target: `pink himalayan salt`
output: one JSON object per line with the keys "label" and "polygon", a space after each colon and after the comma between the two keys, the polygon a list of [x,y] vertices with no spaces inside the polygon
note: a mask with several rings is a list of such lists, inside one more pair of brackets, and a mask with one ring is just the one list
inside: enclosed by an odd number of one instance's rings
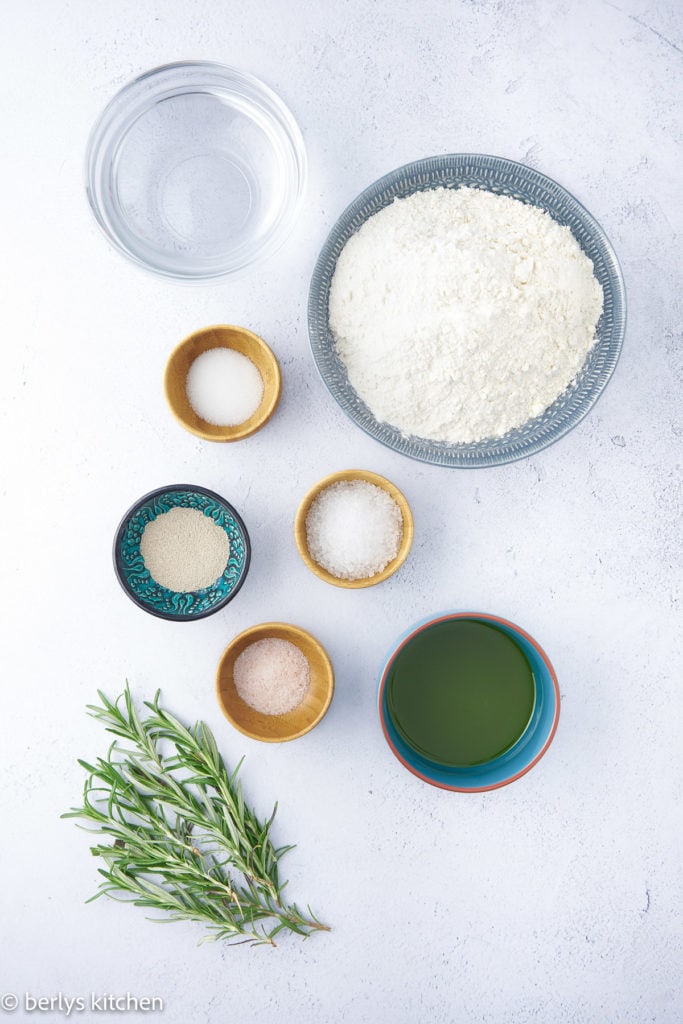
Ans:
{"label": "pink himalayan salt", "polygon": [[255,710],[265,715],[281,715],[293,710],[302,702],[309,688],[310,672],[308,660],[298,647],[286,640],[275,638],[266,638],[255,642],[243,650],[235,661],[233,675],[237,692],[241,699]]}

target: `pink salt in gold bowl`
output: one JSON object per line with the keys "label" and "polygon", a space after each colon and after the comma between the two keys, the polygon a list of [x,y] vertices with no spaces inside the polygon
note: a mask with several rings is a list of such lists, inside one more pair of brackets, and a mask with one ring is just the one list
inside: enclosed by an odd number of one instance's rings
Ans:
{"label": "pink salt in gold bowl", "polygon": [[[216,678],[217,699],[223,713],[233,726],[250,738],[266,742],[283,742],[295,739],[310,731],[322,720],[328,709],[334,693],[334,674],[331,661],[322,645],[309,633],[297,626],[280,622],[268,622],[247,629],[234,638],[225,650],[219,662]],[[310,676],[309,688],[302,702],[291,711],[276,715],[264,714],[254,709],[241,698],[235,685],[234,670],[236,660],[245,649],[257,641],[271,638],[285,640],[297,647],[308,661]]]}

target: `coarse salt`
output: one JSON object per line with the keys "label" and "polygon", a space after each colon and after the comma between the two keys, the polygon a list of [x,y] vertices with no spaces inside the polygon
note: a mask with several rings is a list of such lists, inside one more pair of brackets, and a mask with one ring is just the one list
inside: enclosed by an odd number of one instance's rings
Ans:
{"label": "coarse salt", "polygon": [[306,518],[306,539],[310,555],[321,567],[339,579],[354,580],[370,577],[382,571],[397,555],[403,534],[403,522],[400,508],[386,491],[374,484],[361,480],[335,482],[324,489],[312,503]]}
{"label": "coarse salt", "polygon": [[279,638],[264,638],[251,644],[242,651],[235,661],[233,674],[236,690],[241,699],[256,711],[268,715],[278,715],[287,713],[297,707],[305,697],[310,685],[310,670],[308,660],[299,648],[290,642]]}
{"label": "coarse salt", "polygon": [[263,397],[264,385],[260,372],[253,362],[241,353],[229,348],[217,347],[203,352],[192,362],[186,378],[186,391],[189,402],[197,416],[214,426],[235,426],[245,422],[257,411]]}

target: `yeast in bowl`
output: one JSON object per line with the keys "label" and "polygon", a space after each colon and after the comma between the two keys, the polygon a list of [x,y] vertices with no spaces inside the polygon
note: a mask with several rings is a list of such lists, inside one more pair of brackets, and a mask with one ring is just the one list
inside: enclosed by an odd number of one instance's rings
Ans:
{"label": "yeast in bowl", "polygon": [[[236,509],[215,492],[195,485],[177,484],[156,489],[140,498],[124,515],[116,532],[113,548],[114,569],[120,585],[131,600],[150,614],[173,621],[192,621],[213,614],[233,600],[243,585],[249,568],[251,553],[250,539],[245,525]],[[195,575],[206,554],[202,549],[207,533],[213,545],[212,534],[223,534],[224,544],[213,550],[206,565],[214,564],[215,578],[211,581],[212,571],[202,578]],[[147,548],[148,528],[168,527],[172,519],[174,537],[158,536],[151,547]],[[216,561],[212,559],[222,551],[226,556]],[[191,520],[198,520],[203,528],[199,530]],[[155,579],[150,569],[150,564],[160,578]]]}

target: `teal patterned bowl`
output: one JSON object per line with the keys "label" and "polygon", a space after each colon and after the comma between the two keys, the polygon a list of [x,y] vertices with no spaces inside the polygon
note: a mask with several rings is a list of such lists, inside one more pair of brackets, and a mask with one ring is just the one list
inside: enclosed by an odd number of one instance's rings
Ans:
{"label": "teal patterned bowl", "polygon": [[[251,552],[250,540],[244,523],[234,508],[219,495],[207,489],[191,485],[179,484],[157,489],[139,499],[125,514],[116,533],[113,550],[114,569],[121,586],[132,601],[151,614],[168,620],[185,621],[200,619],[216,612],[233,599],[241,587],[248,572]],[[208,516],[227,533],[230,544],[229,560],[222,575],[210,586],[194,592],[176,592],[163,587],[154,580],[145,566],[140,550],[140,541],[146,525],[160,515],[178,507],[196,509]]]}
{"label": "teal patterned bowl", "polygon": [[[504,464],[535,454],[561,438],[587,415],[603,392],[615,368],[622,347],[626,316],[625,288],[617,257],[604,231],[588,211],[564,187],[534,169],[510,160],[481,154],[451,154],[416,161],[392,171],[365,189],[347,208],[332,229],[318,257],[309,291],[308,324],[312,352],[321,378],[343,411],[365,432],[393,450],[420,461],[449,467],[474,468]],[[504,435],[469,443],[448,444],[406,434],[376,418],[351,385],[344,365],[338,354],[329,323],[329,293],[338,257],[349,239],[366,220],[398,198],[438,187],[457,188],[463,186],[482,189],[540,207],[560,224],[567,225],[590,260],[603,291],[605,305],[596,330],[597,340],[576,380],[543,413]]]}

